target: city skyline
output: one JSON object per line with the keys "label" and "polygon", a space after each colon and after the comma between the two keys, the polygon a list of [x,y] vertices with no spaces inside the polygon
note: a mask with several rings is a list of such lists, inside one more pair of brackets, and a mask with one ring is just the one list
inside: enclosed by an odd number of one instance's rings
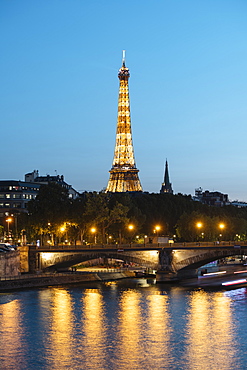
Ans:
{"label": "city skyline", "polygon": [[[209,1],[200,4],[196,1],[178,1],[174,3],[163,1],[148,2],[126,1],[124,7],[120,1],[99,2],[59,1],[36,3],[27,0],[0,3],[2,41],[1,45],[2,55],[0,60],[1,78],[1,125],[2,131],[1,154],[2,161],[0,180],[23,180],[24,174],[37,169],[41,175],[64,174],[66,182],[79,191],[99,191],[106,187],[113,158],[117,119],[118,79],[117,74],[122,60],[122,50],[126,49],[126,62],[131,74],[129,82],[130,94],[132,131],[136,162],[143,190],[158,193],[163,182],[166,157],[169,164],[169,175],[175,193],[194,194],[195,188],[201,187],[205,190],[227,193],[231,200],[247,201],[247,177],[245,152],[247,80],[246,67],[247,52],[246,47],[247,26],[246,21],[247,4],[243,1]],[[129,16],[124,20],[125,11]]]}

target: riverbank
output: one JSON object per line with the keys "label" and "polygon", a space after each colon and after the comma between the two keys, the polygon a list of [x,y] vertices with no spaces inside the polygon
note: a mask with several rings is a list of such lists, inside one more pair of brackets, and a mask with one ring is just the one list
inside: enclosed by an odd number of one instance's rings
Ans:
{"label": "riverbank", "polygon": [[103,281],[116,280],[135,277],[134,271],[123,271],[116,271],[108,272],[103,271],[88,273],[90,272],[80,273],[82,272],[66,273],[44,274],[28,274],[22,275],[18,277],[12,278],[7,278],[4,280],[0,280],[0,293],[3,292],[24,289],[40,287],[44,287],[62,285],[83,283],[86,282]]}

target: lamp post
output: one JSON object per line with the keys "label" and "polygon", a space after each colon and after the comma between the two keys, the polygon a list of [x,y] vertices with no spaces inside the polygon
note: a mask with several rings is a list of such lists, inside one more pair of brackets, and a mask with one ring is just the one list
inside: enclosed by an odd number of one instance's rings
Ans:
{"label": "lamp post", "polygon": [[128,227],[129,232],[130,230],[130,238],[129,236],[130,240],[130,245],[131,243],[132,233],[131,233],[134,229],[134,225],[133,224],[129,224]]}
{"label": "lamp post", "polygon": [[157,235],[158,238],[158,233],[161,229],[162,228],[158,225],[155,226],[155,231]]}
{"label": "lamp post", "polygon": [[[201,230],[202,226],[203,228],[203,223],[199,221],[199,222],[196,223],[196,228],[197,226],[198,230]],[[202,239],[204,235],[204,234],[205,233],[201,233]],[[200,237],[199,235],[198,240]]]}
{"label": "lamp post", "polygon": [[6,219],[7,225],[7,239],[9,242],[10,238],[10,225],[9,225],[12,221],[12,217],[11,219],[10,217]]}
{"label": "lamp post", "polygon": [[222,238],[222,232],[225,228],[225,224],[224,223],[220,223],[219,226],[219,227],[221,231],[221,233],[219,235],[220,238]]}
{"label": "lamp post", "polygon": [[96,236],[96,231],[97,231],[95,227],[93,227],[92,226],[91,231],[94,236],[94,243],[96,244],[97,241]]}
{"label": "lamp post", "polygon": [[[60,227],[60,230],[61,234],[65,231],[65,227]],[[62,236],[60,234],[60,238],[59,242],[61,243]]]}

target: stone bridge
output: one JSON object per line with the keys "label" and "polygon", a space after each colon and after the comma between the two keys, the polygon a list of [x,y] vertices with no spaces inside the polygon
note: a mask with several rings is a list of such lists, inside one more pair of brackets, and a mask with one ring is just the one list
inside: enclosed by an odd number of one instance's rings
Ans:
{"label": "stone bridge", "polygon": [[29,247],[29,271],[32,272],[39,270],[53,270],[66,268],[86,261],[90,261],[101,258],[106,258],[122,260],[126,263],[132,262],[144,267],[154,269],[164,277],[160,280],[180,279],[195,276],[198,268],[208,263],[225,257],[237,255],[247,255],[247,242],[243,242],[236,244],[233,242],[221,242],[220,244],[212,243],[195,243],[153,244],[139,244],[115,246],[108,245],[100,246],[97,245],[89,247],[85,246],[70,246],[46,247],[42,248],[34,247]]}

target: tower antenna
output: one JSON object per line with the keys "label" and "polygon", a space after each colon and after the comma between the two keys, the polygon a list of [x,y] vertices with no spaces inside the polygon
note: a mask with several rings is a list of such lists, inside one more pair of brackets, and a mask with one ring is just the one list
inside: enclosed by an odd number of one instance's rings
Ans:
{"label": "tower antenna", "polygon": [[122,53],[123,57],[122,55],[122,65],[125,66],[125,50],[123,50]]}

